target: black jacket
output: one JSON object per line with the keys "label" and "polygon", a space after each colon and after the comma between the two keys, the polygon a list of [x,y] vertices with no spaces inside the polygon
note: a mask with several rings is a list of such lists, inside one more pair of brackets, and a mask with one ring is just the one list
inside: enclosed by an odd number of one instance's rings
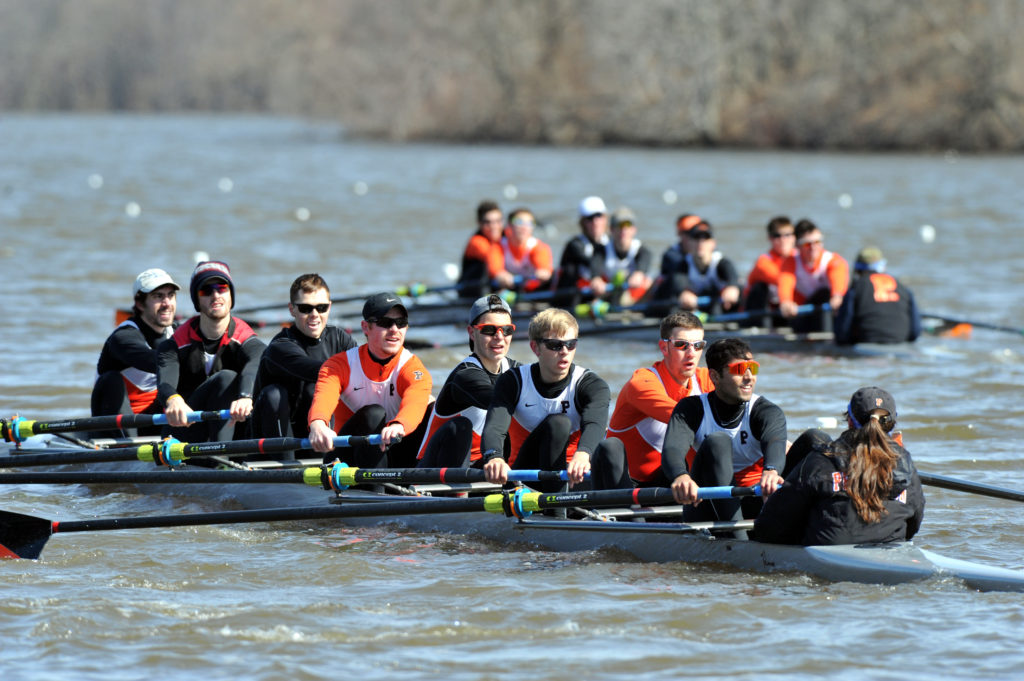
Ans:
{"label": "black jacket", "polygon": [[878,523],[866,524],[857,514],[849,497],[842,488],[841,477],[847,467],[850,449],[849,436],[845,433],[829,446],[830,454],[821,449],[811,452],[778,490],[767,499],[759,516],[755,521],[755,538],[760,541],[784,544],[823,545],[868,543],[909,540],[918,530],[922,521],[925,503],[921,483],[909,452],[893,442],[891,446],[899,453],[899,461],[893,473],[892,485],[885,506],[886,512]]}

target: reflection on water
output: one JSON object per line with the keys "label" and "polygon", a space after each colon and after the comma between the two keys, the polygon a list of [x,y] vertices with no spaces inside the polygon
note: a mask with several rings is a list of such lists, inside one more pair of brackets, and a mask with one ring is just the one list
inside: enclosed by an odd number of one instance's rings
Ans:
{"label": "reflection on water", "polygon": [[[637,212],[641,237],[658,253],[671,243],[675,215],[696,211],[714,223],[720,248],[744,270],[766,246],[763,224],[776,213],[811,217],[824,229],[827,246],[850,258],[868,242],[884,248],[892,271],[914,289],[923,310],[1024,327],[1017,304],[1024,275],[1017,225],[1022,208],[1017,185],[1024,161],[1013,157],[799,154],[619,149],[565,149],[348,143],[332,127],[278,119],[219,117],[12,116],[0,119],[0,143],[10,162],[0,165],[0,306],[5,318],[0,345],[0,412],[44,419],[84,415],[99,348],[140,269],[159,265],[186,282],[197,250],[231,264],[240,307],[284,300],[289,283],[301,272],[319,271],[340,296],[414,283],[444,283],[444,264],[459,261],[480,198],[530,206],[547,224],[556,255],[575,230],[573,211],[580,196],[596,194]],[[823,648],[833,665],[877,675],[859,650],[880,651],[887,671],[917,664],[923,651],[944,650],[937,673],[994,676],[1022,665],[1017,599],[973,593],[946,583],[885,588],[848,584],[823,585],[802,575],[761,575],[689,565],[644,566],[610,552],[564,556],[466,538],[442,538],[375,529],[290,524],[244,528],[205,528],[62,535],[48,543],[42,562],[0,562],[3,622],[5,679],[58,677],[130,679],[158,670],[175,680],[217,664],[219,678],[309,678],[358,672],[361,678],[498,678],[513,670],[542,678],[646,676],[704,678],[734,672],[820,677]],[[839,413],[854,388],[876,382],[894,393],[908,446],[923,469],[1020,489],[1024,427],[1019,419],[1022,337],[978,330],[970,340],[923,338],[917,351],[893,357],[840,357],[796,351],[763,355],[758,391],[784,408],[793,435]],[[1017,567],[1024,565],[1019,504],[931,489],[920,543],[937,551]],[[196,510],[204,505],[107,490],[8,487],[5,507],[56,518]],[[581,342],[577,358],[618,388],[635,369],[656,359],[652,343],[592,337]],[[421,353],[438,386],[464,349],[442,348]],[[336,322],[352,324],[359,304],[335,309]],[[512,355],[530,360],[527,344],[517,341]],[[921,240],[921,226],[934,226],[934,241]],[[35,671],[17,671],[27,658]]]}

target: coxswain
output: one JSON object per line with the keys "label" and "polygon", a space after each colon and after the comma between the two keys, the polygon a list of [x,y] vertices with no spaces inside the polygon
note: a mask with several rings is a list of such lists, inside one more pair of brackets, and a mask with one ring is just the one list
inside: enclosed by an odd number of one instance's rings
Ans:
{"label": "coxswain", "polygon": [[881,250],[870,245],[859,252],[855,262],[853,279],[850,287],[845,294],[834,321],[835,343],[842,345],[861,343],[897,343],[913,341],[921,334],[920,314],[911,290],[893,276],[885,272],[886,260]]}
{"label": "coxswain", "polygon": [[887,391],[877,387],[864,387],[853,393],[845,412],[847,429],[833,442],[814,448],[786,477],[785,483],[767,499],[754,525],[755,536],[761,542],[810,545],[859,544],[910,540],[919,529],[923,518],[925,502],[920,478],[909,452],[899,443],[894,431],[897,415],[895,401]]}

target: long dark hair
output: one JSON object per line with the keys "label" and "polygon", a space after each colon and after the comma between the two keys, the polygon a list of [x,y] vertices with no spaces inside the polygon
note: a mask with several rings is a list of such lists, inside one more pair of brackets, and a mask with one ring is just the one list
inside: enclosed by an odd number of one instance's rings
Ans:
{"label": "long dark hair", "polygon": [[845,488],[857,514],[865,523],[878,523],[887,512],[885,502],[892,489],[893,472],[899,460],[899,454],[893,449],[889,433],[896,424],[891,414],[874,412],[859,428],[849,430],[843,439],[850,448],[846,474]]}

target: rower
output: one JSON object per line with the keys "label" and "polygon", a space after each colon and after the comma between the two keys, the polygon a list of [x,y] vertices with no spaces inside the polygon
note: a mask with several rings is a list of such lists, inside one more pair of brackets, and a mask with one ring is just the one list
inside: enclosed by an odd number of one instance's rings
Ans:
{"label": "rower", "polygon": [[[336,354],[327,360],[320,369],[308,418],[310,444],[315,451],[324,454],[325,464],[337,460],[361,468],[377,468],[387,465],[400,468],[412,467],[426,428],[426,418],[431,399],[432,379],[421,360],[404,347],[409,318],[407,309],[396,294],[382,291],[367,298],[362,309],[361,328],[367,339],[363,345]],[[339,435],[368,435],[378,433],[383,437],[379,447],[368,445],[346,448],[334,452],[334,438]]]}
{"label": "rower", "polygon": [[[136,413],[161,414],[161,405],[157,400],[157,359],[155,351],[160,342],[170,337],[176,327],[176,293],[180,288],[166,271],[152,267],[140,273],[134,281],[132,289],[134,299],[131,318],[121,323],[106,339],[97,363],[97,375],[91,395],[91,412],[93,416]],[[160,435],[159,427],[144,429],[143,435]],[[120,436],[122,432],[93,433],[93,437]],[[135,429],[123,429],[123,436],[134,437],[139,434]]]}
{"label": "rower", "polygon": [[330,292],[327,283],[318,273],[306,273],[296,278],[290,288],[288,310],[294,322],[274,336],[261,359],[254,389],[256,396],[253,419],[253,436],[257,438],[295,437],[306,438],[309,433],[307,418],[320,368],[327,359],[340,352],[344,352],[359,345],[346,330],[328,324],[331,310]]}
{"label": "rower", "polygon": [[609,288],[610,277],[604,277],[605,246],[608,241],[608,211],[603,199],[597,196],[589,196],[582,199],[578,207],[578,217],[580,232],[566,243],[561,256],[557,284],[558,296],[557,300],[561,303],[576,303],[582,295],[600,298]]}
{"label": "rower", "polygon": [[[574,360],[578,339],[578,322],[569,312],[557,308],[549,308],[532,317],[528,331],[530,347],[539,361],[504,373],[498,378],[487,415],[481,440],[483,466],[488,482],[505,484],[510,469],[567,470],[570,484],[580,485],[591,468],[590,458],[607,429],[610,393],[607,383],[592,371],[576,365]],[[505,438],[509,439],[509,456],[505,458]]]}
{"label": "rower", "polygon": [[756,539],[764,542],[805,545],[857,544],[910,540],[921,526],[925,502],[920,479],[910,454],[892,437],[897,415],[895,401],[887,391],[877,387],[864,387],[854,393],[846,408],[847,429],[834,442],[810,452],[786,478],[786,482],[768,498],[755,522]]}
{"label": "rower", "polygon": [[[690,242],[692,250],[680,260],[670,263],[675,269],[666,269],[663,261],[662,280],[655,298],[659,300],[670,299],[676,301],[681,309],[688,311],[701,311],[716,314],[735,310],[738,306],[740,294],[737,271],[731,260],[725,257],[717,249],[711,226],[708,222],[702,221],[686,232],[686,240]],[[707,299],[708,303],[701,303],[701,298]]]}
{"label": "rower", "polygon": [[707,368],[698,366],[705,346],[704,329],[700,319],[692,313],[678,312],[665,317],[660,323],[658,347],[662,357],[650,367],[637,369],[619,392],[605,440],[598,446],[592,464],[592,479],[595,489],[646,487],[668,487],[671,482],[662,472],[661,455],[667,423],[678,401],[684,397],[702,394],[714,389]]}
{"label": "rower", "polygon": [[493,286],[496,290],[511,288],[514,284],[514,275],[506,270],[501,242],[504,226],[503,215],[498,203],[486,199],[478,205],[476,211],[477,229],[467,243],[462,259],[461,273],[457,283],[460,297],[475,298],[489,293]]}
{"label": "rower", "polygon": [[[775,216],[767,224],[766,229],[771,249],[759,256],[748,276],[743,298],[745,310],[756,310],[777,311],[779,302],[778,289],[778,279],[784,265],[788,263],[791,268],[795,250],[795,229],[790,219],[785,216]],[[755,319],[752,320],[759,323],[763,320]],[[766,312],[770,321],[770,312]]]}
{"label": "rower", "polygon": [[837,344],[872,343],[896,343],[914,341],[920,334],[921,326],[920,315],[912,292],[899,280],[885,272],[886,260],[881,250],[870,245],[859,252],[854,265],[854,277],[850,288],[844,296],[834,321],[835,340]]}
{"label": "rower", "polygon": [[505,371],[518,369],[520,362],[507,357],[515,328],[508,303],[495,293],[475,300],[469,312],[467,329],[470,354],[457,365],[448,376],[436,400],[427,428],[427,434],[418,454],[418,467],[431,468],[482,466],[480,440],[488,408],[491,402],[496,381]]}
{"label": "rower", "polygon": [[[231,315],[235,300],[235,290],[228,265],[218,261],[205,261],[198,264],[191,275],[190,296],[198,314],[177,328],[173,335],[158,346],[158,401],[164,406],[172,437],[191,442],[232,439],[235,424],[247,420],[252,410],[252,395],[259,362],[266,346],[247,323]],[[194,411],[217,411],[229,409],[232,418],[223,422],[213,422],[187,430],[187,415]]]}
{"label": "rower", "polygon": [[604,271],[602,276],[610,286],[606,291],[604,299],[616,305],[632,305],[641,299],[647,292],[653,282],[648,273],[651,268],[653,256],[650,251],[637,237],[637,219],[632,210],[624,206],[616,209],[611,215],[611,237],[604,245]]}
{"label": "rower", "polygon": [[514,289],[527,293],[537,291],[548,286],[553,275],[553,258],[550,246],[535,236],[536,218],[528,208],[520,207],[511,211],[508,216],[508,224],[501,242],[505,270],[514,276]]}
{"label": "rower", "polygon": [[[847,261],[839,255],[824,248],[822,231],[809,219],[800,219],[794,229],[798,249],[792,261],[787,261],[781,268],[778,279],[779,308],[782,316],[793,320],[793,329],[798,332],[831,331],[832,315],[838,310],[849,284],[849,267]],[[822,305],[828,303],[832,312],[811,316],[797,317],[799,305],[808,304]]]}
{"label": "rower", "polygon": [[705,355],[709,377],[715,388],[713,392],[682,398],[675,407],[669,420],[662,450],[662,473],[670,483],[677,503],[690,505],[684,511],[685,520],[732,520],[756,516],[760,503],[751,504],[742,513],[739,498],[698,503],[697,490],[703,486],[735,485],[748,486],[761,485],[763,495],[770,495],[783,483],[780,474],[786,462],[786,418],[780,407],[754,393],[759,366],[746,342],[737,338],[723,338],[711,343]]}

